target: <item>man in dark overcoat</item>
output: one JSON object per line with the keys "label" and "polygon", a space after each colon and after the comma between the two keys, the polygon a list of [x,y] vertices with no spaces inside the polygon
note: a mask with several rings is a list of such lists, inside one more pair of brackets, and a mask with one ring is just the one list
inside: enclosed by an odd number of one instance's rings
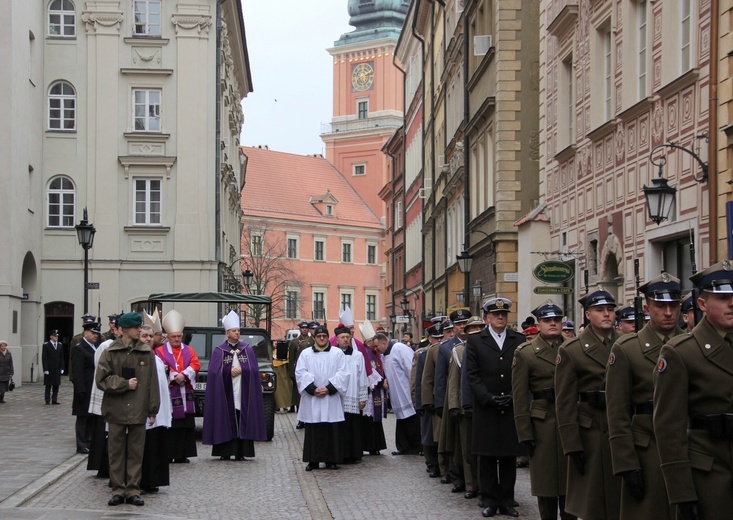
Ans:
{"label": "man in dark overcoat", "polygon": [[585,309],[585,316],[589,324],[578,337],[568,340],[558,348],[555,376],[555,403],[558,426],[564,453],[569,457],[566,502],[565,511],[584,519],[603,520],[615,520],[619,518],[621,487],[620,477],[613,476],[606,411],[605,374],[611,348],[618,337],[614,327],[616,306],[614,297],[605,290],[599,289],[578,300]]}
{"label": "man in dark overcoat", "polygon": [[567,462],[562,450],[558,433],[554,402],[555,395],[554,380],[557,350],[562,341],[562,309],[553,303],[545,303],[531,312],[537,319],[539,332],[536,338],[521,345],[515,351],[512,373],[514,416],[519,440],[528,448],[532,495],[536,496],[541,520],[557,519],[558,509],[563,520],[576,519],[565,511],[565,502],[567,471]]}
{"label": "man in dark overcoat", "polygon": [[498,513],[516,518],[519,514],[514,507],[514,490],[516,479],[516,457],[525,453],[518,440],[513,416],[511,370],[515,350],[525,339],[523,335],[507,327],[508,315],[512,302],[506,298],[496,297],[488,300],[482,308],[487,326],[481,333],[468,336],[465,352],[466,359],[465,368],[473,396],[472,452],[478,457],[480,490],[483,505],[487,507],[482,512],[483,517],[493,517]]}
{"label": "man in dark overcoat", "polygon": [[89,445],[93,431],[93,416],[89,411],[89,406],[94,378],[94,371],[95,367],[94,356],[100,332],[100,323],[85,323],[81,341],[72,349],[70,364],[75,375],[73,380],[74,392],[74,397],[72,405],[72,414],[76,416],[76,437],[77,453],[89,454]]}
{"label": "man in dark overcoat", "polygon": [[45,396],[45,401],[46,405],[53,404],[58,406],[58,394],[61,377],[65,372],[64,351],[63,344],[58,341],[59,337],[59,330],[52,330],[49,334],[49,341],[45,342],[42,347],[42,362],[44,374]]}
{"label": "man in dark overcoat", "polygon": [[681,292],[679,280],[665,272],[638,288],[647,300],[643,307],[651,319],[639,332],[622,336],[612,347],[606,375],[607,412],[611,452],[614,474],[623,478],[621,501],[621,518],[654,518],[658,520],[675,520],[675,510],[669,504],[662,474],[652,420],[653,376],[661,348],[669,339],[682,333],[678,326],[681,304]]}
{"label": "man in dark overcoat", "polygon": [[730,454],[733,443],[733,404],[731,398],[733,386],[733,262],[724,260],[689,278],[701,292],[697,302],[701,310],[706,314],[690,333],[675,337],[662,347],[659,360],[654,374],[653,419],[662,471],[670,503],[678,506],[678,520],[720,520],[733,518],[733,494],[730,489],[733,478],[733,459]]}

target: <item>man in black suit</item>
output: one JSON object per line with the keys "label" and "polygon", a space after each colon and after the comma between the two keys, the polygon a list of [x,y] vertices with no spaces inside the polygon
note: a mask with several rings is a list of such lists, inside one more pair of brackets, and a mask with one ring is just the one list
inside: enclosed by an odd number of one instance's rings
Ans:
{"label": "man in black suit", "polygon": [[74,392],[74,398],[72,406],[72,414],[76,416],[76,441],[78,453],[88,454],[91,437],[93,430],[93,416],[89,411],[89,406],[94,378],[94,357],[100,332],[100,324],[96,323],[85,323],[81,341],[72,349],[70,364],[75,375],[73,380]]}
{"label": "man in black suit", "polygon": [[525,341],[525,336],[507,327],[508,315],[512,302],[506,298],[496,297],[488,300],[482,307],[486,328],[479,333],[468,336],[465,352],[465,367],[467,379],[473,396],[472,453],[478,457],[480,490],[484,517],[494,517],[497,513],[517,518],[518,513],[514,507],[514,490],[516,479],[516,457],[525,453],[519,443],[513,416],[512,389],[512,363],[516,347]]}
{"label": "man in black suit", "polygon": [[57,340],[59,335],[58,330],[52,330],[49,335],[50,337],[49,341],[45,342],[42,347],[42,361],[44,373],[45,397],[46,406],[52,403],[58,406],[58,393],[61,377],[64,373],[65,369],[63,344]]}

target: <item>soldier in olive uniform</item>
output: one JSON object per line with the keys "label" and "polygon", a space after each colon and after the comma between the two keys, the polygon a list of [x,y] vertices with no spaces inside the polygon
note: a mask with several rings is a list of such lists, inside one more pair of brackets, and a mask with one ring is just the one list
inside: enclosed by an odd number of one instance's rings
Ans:
{"label": "soldier in olive uniform", "polygon": [[532,495],[537,496],[541,520],[556,519],[559,509],[562,520],[576,519],[564,510],[565,502],[567,471],[567,460],[563,453],[558,433],[554,404],[555,395],[554,380],[557,350],[563,339],[561,330],[563,313],[561,308],[551,302],[540,306],[531,313],[538,319],[539,334],[535,339],[522,344],[516,349],[512,369],[512,391],[514,406],[514,417],[519,441],[528,448]]}
{"label": "soldier in olive uniform", "polygon": [[568,340],[558,348],[555,377],[556,413],[559,431],[564,453],[569,456],[566,504],[566,511],[584,519],[603,520],[619,519],[621,487],[620,478],[613,475],[607,424],[605,394],[605,373],[612,345],[618,338],[614,326],[616,305],[613,296],[604,290],[599,289],[578,300],[584,307],[589,324],[578,337]]}
{"label": "soldier in olive uniform", "polygon": [[[291,408],[295,412],[295,407],[300,405],[300,395],[297,390],[297,385],[295,382],[295,369],[298,357],[302,351],[306,348],[313,346],[315,342],[313,337],[309,334],[310,324],[303,320],[298,326],[300,330],[300,335],[290,341],[288,349],[288,375],[293,383],[292,401],[293,405]],[[304,428],[304,424],[299,420],[295,428],[300,429]]]}
{"label": "soldier in olive uniform", "polygon": [[653,419],[662,471],[670,503],[678,506],[678,518],[684,520],[720,520],[733,518],[733,458],[731,454],[733,443],[733,404],[731,398],[733,390],[733,266],[729,260],[724,260],[689,278],[701,292],[697,301],[700,309],[707,314],[691,332],[674,338],[663,346],[654,376],[654,410]]}
{"label": "soldier in olive uniform", "polygon": [[[449,362],[445,402],[444,407],[448,407],[448,414],[457,425],[458,433],[458,440],[455,444],[457,449],[453,455],[456,466],[462,466],[464,480],[466,491],[463,498],[469,499],[476,498],[478,494],[477,461],[471,452],[471,430],[472,424],[469,411],[463,408],[461,377],[465,346],[465,340],[454,346]],[[464,335],[480,333],[486,325],[480,317],[471,317],[464,327]]]}
{"label": "soldier in olive uniform", "polygon": [[641,331],[623,336],[612,347],[606,375],[607,412],[610,443],[614,474],[623,478],[621,501],[621,518],[654,518],[658,520],[671,520],[675,519],[674,510],[669,504],[662,475],[652,421],[653,373],[658,360],[660,349],[669,339],[682,333],[678,326],[681,303],[681,291],[678,279],[664,272],[639,288],[646,299],[644,309],[650,316],[650,321]]}
{"label": "soldier in olive uniform", "polygon": [[[439,465],[437,449],[437,437],[434,433],[436,420],[434,406],[433,388],[435,361],[440,343],[444,335],[441,323],[437,322],[427,329],[428,346],[417,350],[413,359],[413,371],[415,378],[413,387],[418,405],[422,410],[420,422],[421,430],[421,440],[429,476],[435,478],[443,474]],[[429,390],[425,389],[429,384]]]}
{"label": "soldier in olive uniform", "polygon": [[431,340],[431,345],[427,352],[422,378],[421,390],[422,394],[422,402],[426,415],[431,415],[432,435],[438,459],[438,464],[441,475],[441,483],[450,483],[451,479],[448,473],[448,466],[447,461],[442,453],[438,453],[438,444],[440,436],[442,409],[437,411],[435,392],[435,385],[436,365],[438,358],[440,346],[447,336],[446,327],[452,329],[453,325],[449,322],[443,321],[441,323],[437,323],[429,329],[429,335],[434,341]]}

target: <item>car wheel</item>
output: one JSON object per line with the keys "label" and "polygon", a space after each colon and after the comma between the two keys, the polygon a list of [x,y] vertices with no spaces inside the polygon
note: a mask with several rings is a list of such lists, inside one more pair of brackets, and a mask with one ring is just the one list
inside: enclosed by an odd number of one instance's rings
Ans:
{"label": "car wheel", "polygon": [[266,440],[271,441],[274,436],[275,405],[275,401],[274,394],[264,394],[264,409],[266,429]]}

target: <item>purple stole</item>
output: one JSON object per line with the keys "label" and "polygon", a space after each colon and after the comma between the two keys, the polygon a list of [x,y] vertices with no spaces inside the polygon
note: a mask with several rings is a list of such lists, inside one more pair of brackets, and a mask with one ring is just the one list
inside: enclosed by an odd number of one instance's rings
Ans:
{"label": "purple stole", "polygon": [[[386,407],[383,407],[385,394],[384,388],[375,388],[370,390],[374,408],[373,420],[376,422],[381,422],[386,416]],[[374,354],[370,349],[362,344],[363,349],[362,352],[365,358],[365,362],[367,374],[370,375],[374,369],[384,378],[384,372],[379,357]]]}
{"label": "purple stole", "polygon": [[[172,382],[169,385],[172,409],[172,418],[175,420],[185,419],[186,414],[195,414],[195,408],[193,396],[193,388],[190,382],[186,384],[185,401],[179,385]],[[169,350],[165,344],[161,349],[163,353],[165,362],[172,370],[177,371],[177,365],[171,349]],[[188,345],[182,345],[181,348],[184,368],[190,366],[191,357]]]}

